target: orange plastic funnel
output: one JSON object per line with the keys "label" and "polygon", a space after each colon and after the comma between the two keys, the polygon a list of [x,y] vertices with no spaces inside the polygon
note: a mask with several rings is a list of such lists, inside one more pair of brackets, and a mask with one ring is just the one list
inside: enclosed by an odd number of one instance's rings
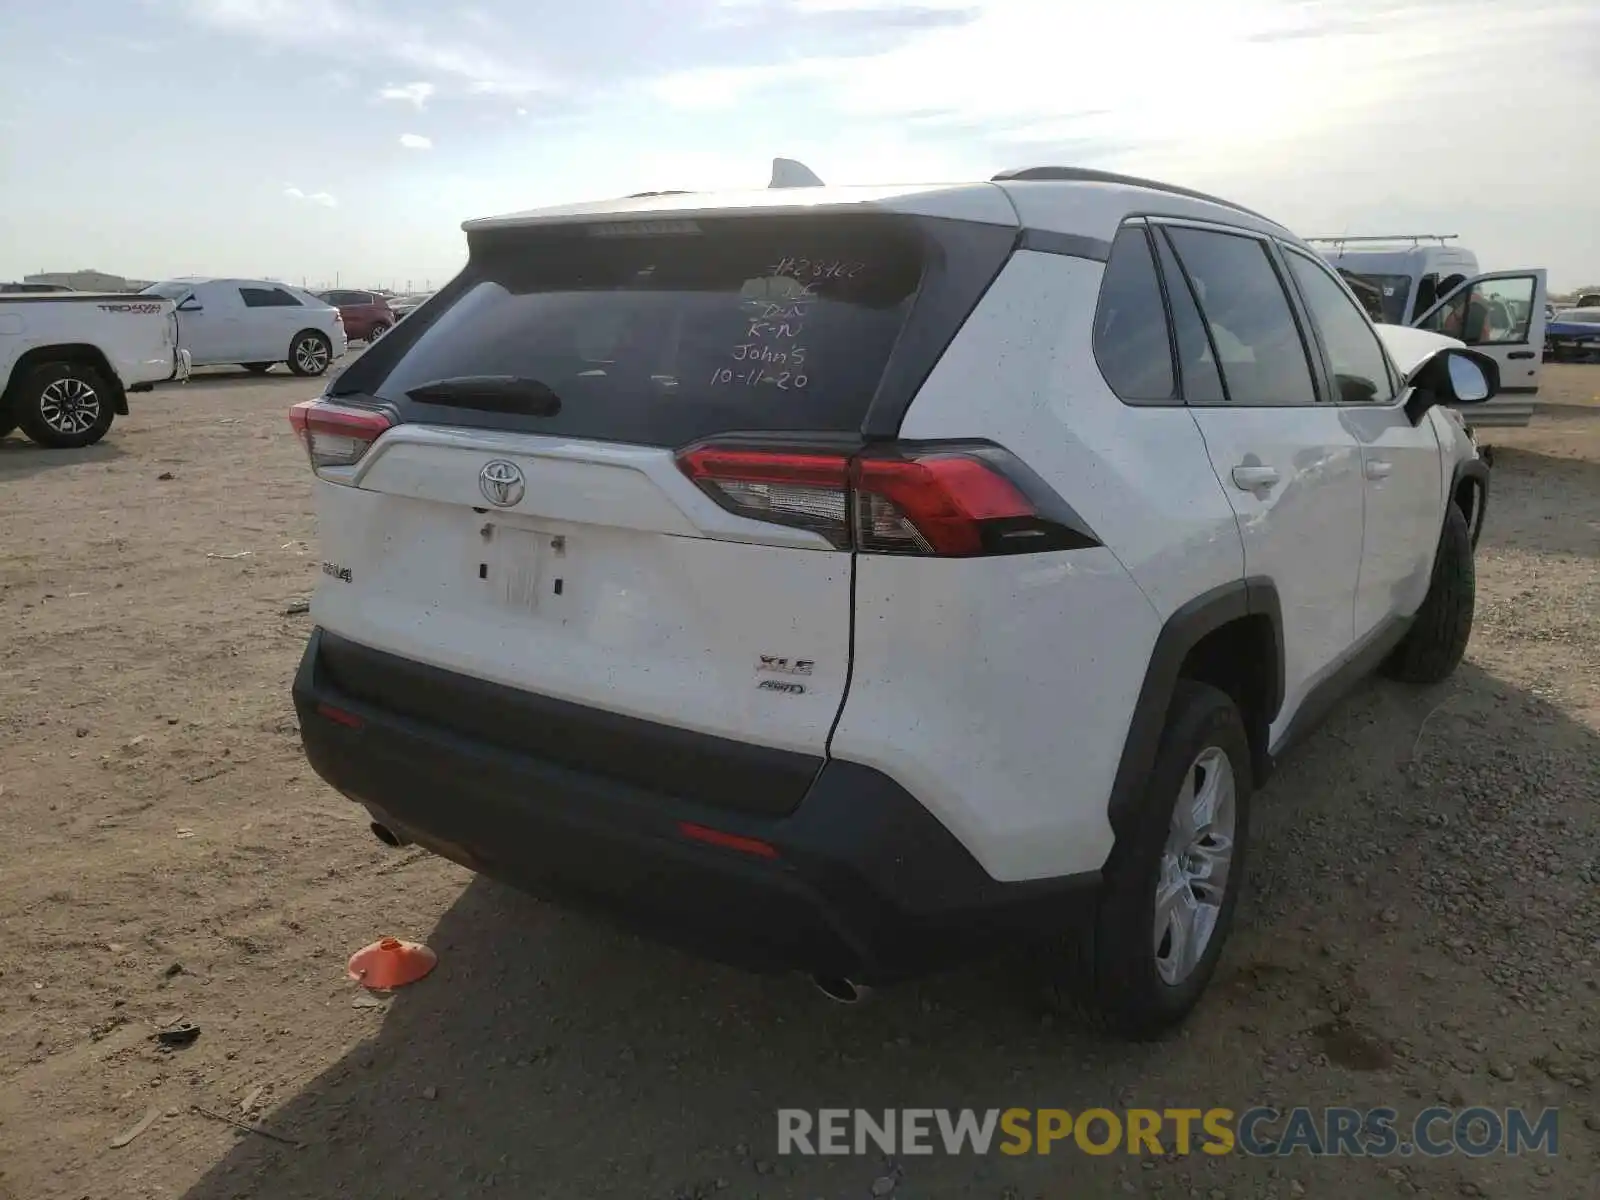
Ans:
{"label": "orange plastic funnel", "polygon": [[348,976],[372,990],[386,990],[412,983],[426,976],[437,965],[437,955],[425,945],[387,937],[358,950],[349,960],[347,970]]}

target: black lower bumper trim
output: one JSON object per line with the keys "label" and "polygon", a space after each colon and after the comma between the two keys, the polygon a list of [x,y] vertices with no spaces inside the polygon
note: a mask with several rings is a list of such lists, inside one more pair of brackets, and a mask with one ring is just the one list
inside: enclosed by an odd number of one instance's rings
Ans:
{"label": "black lower bumper trim", "polygon": [[790,812],[805,794],[823,763],[822,757],[757,746],[646,721],[471,678],[378,651],[324,631],[321,641],[320,669],[327,683],[350,697],[432,726],[577,771],[680,796],[695,796],[714,806],[773,815]]}
{"label": "black lower bumper trim", "polygon": [[[800,970],[873,984],[906,978],[977,957],[1034,936],[1061,931],[1089,911],[1097,891],[1098,874],[1012,883],[996,882],[925,808],[883,773],[832,759],[818,773],[799,806],[785,816],[738,812],[581,771],[395,712],[378,696],[351,697],[323,667],[323,631],[312,634],[293,687],[307,757],[318,774],[396,832],[463,865],[565,905],[598,911],[641,933],[705,956],[755,969]],[[686,823],[766,843],[769,857],[685,837]],[[461,691],[484,685],[456,676],[452,682]]]}

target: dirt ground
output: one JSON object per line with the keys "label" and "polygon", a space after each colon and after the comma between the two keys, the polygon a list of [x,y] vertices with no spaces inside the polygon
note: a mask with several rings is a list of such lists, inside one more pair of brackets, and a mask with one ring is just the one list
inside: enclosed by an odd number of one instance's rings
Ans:
{"label": "dirt ground", "polygon": [[[1003,1197],[1589,1196],[1600,1168],[1600,412],[1600,367],[1551,369],[1535,427],[1499,433],[1470,659],[1450,682],[1428,690],[1375,682],[1347,701],[1256,801],[1251,883],[1216,987],[1182,1034],[1150,1047],[1109,1044],[1040,1013],[999,965],[887,991],[852,1009],[830,1005],[799,980],[748,976],[688,959],[536,903],[416,851],[389,851],[368,834],[364,814],[320,783],[302,761],[288,687],[309,623],[291,608],[310,594],[316,562],[309,473],[284,419],[288,405],[316,390],[293,378],[214,376],[142,397],[99,448],[45,454],[13,435],[0,444],[0,1190],[3,1199],[460,1196]],[[1089,1156],[1061,1148],[1049,1157],[778,1158],[777,1107],[1245,1107],[1260,1104],[1560,1106],[1559,1157],[1335,1159]],[[384,933],[426,940],[441,956],[434,976],[370,1008],[343,974],[346,955]],[[165,1050],[150,1035],[180,1017],[202,1027],[192,1046]],[[267,1130],[295,1144],[232,1128],[194,1106]],[[112,1140],[154,1117],[123,1149]]]}

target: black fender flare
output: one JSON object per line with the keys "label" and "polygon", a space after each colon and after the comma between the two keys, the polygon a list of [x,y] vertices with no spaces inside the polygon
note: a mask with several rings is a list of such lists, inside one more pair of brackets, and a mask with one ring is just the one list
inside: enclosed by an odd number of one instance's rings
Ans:
{"label": "black fender flare", "polygon": [[[1267,577],[1252,577],[1233,581],[1201,594],[1178,608],[1166,620],[1152,650],[1141,689],[1133,711],[1109,801],[1109,817],[1118,841],[1122,842],[1148,782],[1182,667],[1190,652],[1203,638],[1233,621],[1249,616],[1265,616],[1272,627],[1276,667],[1261,724],[1269,727],[1282,706],[1285,688],[1284,642],[1281,599],[1274,583]],[[1265,728],[1251,731],[1256,783],[1262,782],[1267,766]]]}
{"label": "black fender flare", "polygon": [[1469,517],[1469,532],[1472,545],[1476,549],[1485,518],[1489,496],[1491,471],[1488,465],[1480,458],[1463,458],[1454,466],[1447,503],[1454,504],[1462,482],[1471,480],[1478,492],[1477,500]]}

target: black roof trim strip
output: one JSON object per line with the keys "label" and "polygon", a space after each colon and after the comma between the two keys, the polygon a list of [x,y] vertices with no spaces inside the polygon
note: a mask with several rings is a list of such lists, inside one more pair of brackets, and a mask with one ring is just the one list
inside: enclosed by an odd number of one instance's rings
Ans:
{"label": "black roof trim strip", "polygon": [[1103,263],[1108,260],[1112,245],[1107,241],[1092,237],[1030,227],[1022,230],[1017,249],[1083,258]]}
{"label": "black roof trim strip", "polygon": [[1282,228],[1278,223],[1263,215],[1234,202],[1196,190],[1152,180],[1085,168],[1038,166],[1003,171],[991,177],[992,182],[1028,181],[1087,182],[1107,183],[1138,187],[1182,196],[1223,206],[1267,222],[1278,228]]}

